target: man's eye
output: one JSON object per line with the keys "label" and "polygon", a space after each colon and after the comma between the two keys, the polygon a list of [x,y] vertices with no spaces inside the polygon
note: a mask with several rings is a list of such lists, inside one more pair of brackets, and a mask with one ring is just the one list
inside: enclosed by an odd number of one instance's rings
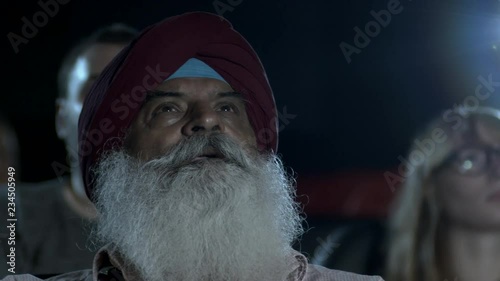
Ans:
{"label": "man's eye", "polygon": [[487,156],[485,151],[480,149],[471,148],[469,149],[464,149],[458,153],[456,158],[455,165],[463,172],[474,170],[482,169],[487,162]]}
{"label": "man's eye", "polygon": [[162,113],[168,113],[179,112],[178,108],[175,106],[171,104],[164,104],[160,106],[153,112],[153,116],[155,116]]}
{"label": "man's eye", "polygon": [[235,112],[237,111],[235,107],[236,106],[234,106],[230,104],[223,104],[218,107],[218,111],[225,112]]}

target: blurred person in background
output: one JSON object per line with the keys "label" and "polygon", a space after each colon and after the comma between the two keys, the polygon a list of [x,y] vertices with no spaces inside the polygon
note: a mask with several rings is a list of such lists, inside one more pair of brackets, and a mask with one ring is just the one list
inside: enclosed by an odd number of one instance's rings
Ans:
{"label": "blurred person in background", "polygon": [[64,182],[64,190],[66,202],[76,211],[84,217],[91,218],[95,217],[95,210],[86,195],[78,162],[78,119],[86,96],[94,82],[110,61],[129,43],[134,39],[139,31],[122,24],[115,24],[98,30],[92,34],[83,42],[71,50],[63,61],[58,77],[59,97],[56,101],[56,131],[59,138],[64,141],[67,153],[68,166],[64,166],[58,163],[53,163],[54,170],[61,182],[61,173],[70,168],[70,178]]}
{"label": "blurred person in background", "polygon": [[[30,272],[42,276],[86,268],[93,258],[97,247],[89,244],[88,233],[94,222],[96,214],[95,208],[85,194],[78,162],[77,148],[78,130],[78,121],[83,101],[95,80],[108,64],[137,34],[137,30],[122,24],[113,24],[96,31],[72,48],[63,60],[58,76],[59,97],[56,101],[56,130],[60,139],[64,141],[67,153],[67,163],[54,162],[52,166],[57,178],[46,182],[29,185],[18,186],[16,194],[18,223],[16,229],[16,273]],[[0,275],[8,275],[7,264],[3,260],[8,253],[2,253],[0,260]],[[7,241],[2,239],[2,245],[5,252],[8,248]],[[5,208],[1,215],[7,216]],[[56,263],[54,257],[58,258]]]}
{"label": "blurred person in background", "polygon": [[386,280],[393,281],[441,281],[445,280],[474,281],[500,281],[500,111],[492,108],[482,107],[475,109],[460,107],[458,109],[445,111],[442,115],[435,119],[417,139],[408,156],[402,189],[390,219],[389,246]]}
{"label": "blurred person in background", "polygon": [[7,168],[12,167],[16,170],[16,175],[19,175],[20,170],[19,163],[19,154],[17,137],[13,129],[10,125],[6,118],[0,115],[0,172],[0,185],[7,183],[8,174],[7,173]]}

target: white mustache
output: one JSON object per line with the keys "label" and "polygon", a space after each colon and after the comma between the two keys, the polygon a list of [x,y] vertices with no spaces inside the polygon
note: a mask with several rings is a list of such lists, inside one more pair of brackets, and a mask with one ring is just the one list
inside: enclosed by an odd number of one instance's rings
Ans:
{"label": "white mustache", "polygon": [[[189,164],[198,157],[211,154],[224,161],[230,163],[235,164],[243,168],[248,168],[249,164],[241,147],[229,137],[223,134],[212,134],[210,135],[197,135],[184,139],[168,151],[161,156],[153,160],[151,160],[149,165],[154,165],[158,162],[169,163],[169,167],[174,170]],[[159,159],[163,159],[159,161],[154,161]]]}

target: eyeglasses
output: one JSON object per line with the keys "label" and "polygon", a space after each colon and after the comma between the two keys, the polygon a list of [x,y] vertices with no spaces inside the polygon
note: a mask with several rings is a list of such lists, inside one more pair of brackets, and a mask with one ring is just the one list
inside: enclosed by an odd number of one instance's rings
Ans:
{"label": "eyeglasses", "polygon": [[454,152],[443,162],[443,166],[452,168],[459,173],[468,176],[478,176],[491,169],[492,166],[495,162],[500,168],[500,147],[482,146],[467,146],[459,149]]}

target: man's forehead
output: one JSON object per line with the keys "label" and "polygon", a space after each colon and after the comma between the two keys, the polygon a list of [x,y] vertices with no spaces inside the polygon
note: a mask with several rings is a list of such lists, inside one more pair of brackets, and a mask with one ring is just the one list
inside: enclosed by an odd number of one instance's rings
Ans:
{"label": "man's forehead", "polygon": [[85,78],[97,78],[99,75],[113,58],[126,46],[125,44],[105,43],[95,43],[87,47],[77,58],[75,63],[73,67],[73,71],[77,71],[80,76],[85,75]]}
{"label": "man's forehead", "polygon": [[67,88],[68,86],[68,100],[76,100],[81,99],[81,95],[87,93],[81,93],[84,88],[84,83],[93,83],[108,64],[126,45],[122,44],[101,43],[97,43],[89,46],[77,57],[70,73]]}
{"label": "man's forehead", "polygon": [[475,120],[476,124],[476,130],[479,137],[483,141],[493,145],[500,145],[500,120],[496,118],[487,116],[489,117],[485,117],[479,118]]}
{"label": "man's forehead", "polygon": [[82,53],[80,57],[85,58],[89,63],[92,67],[96,69],[96,71],[100,73],[113,58],[126,46],[126,44],[108,43],[97,43],[91,45]]}

